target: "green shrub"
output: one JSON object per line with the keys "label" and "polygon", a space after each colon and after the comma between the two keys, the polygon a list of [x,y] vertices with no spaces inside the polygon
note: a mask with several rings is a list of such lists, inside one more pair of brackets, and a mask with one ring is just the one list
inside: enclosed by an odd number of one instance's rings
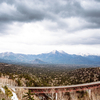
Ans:
{"label": "green shrub", "polygon": [[4,86],[5,92],[5,93],[8,97],[12,97],[13,95],[11,91],[9,90],[7,86]]}

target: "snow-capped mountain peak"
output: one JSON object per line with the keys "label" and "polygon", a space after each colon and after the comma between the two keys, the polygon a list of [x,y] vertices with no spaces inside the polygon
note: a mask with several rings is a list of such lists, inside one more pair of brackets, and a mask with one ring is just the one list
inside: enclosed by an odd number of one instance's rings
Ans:
{"label": "snow-capped mountain peak", "polygon": [[64,54],[66,53],[62,50],[59,50],[60,53]]}
{"label": "snow-capped mountain peak", "polygon": [[56,50],[51,51],[52,54],[54,54],[59,51]]}
{"label": "snow-capped mountain peak", "polygon": [[15,54],[11,52],[3,52],[5,53],[0,53],[0,56],[4,57],[5,56],[9,56]]}
{"label": "snow-capped mountain peak", "polygon": [[62,50],[56,51],[58,50],[54,50],[51,52],[50,53],[54,54],[59,53],[64,54],[66,53]]}

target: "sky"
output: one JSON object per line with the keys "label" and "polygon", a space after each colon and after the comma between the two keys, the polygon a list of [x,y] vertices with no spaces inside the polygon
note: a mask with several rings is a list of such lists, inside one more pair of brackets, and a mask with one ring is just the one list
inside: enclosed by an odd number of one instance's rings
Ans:
{"label": "sky", "polygon": [[50,52],[53,50],[62,50],[70,54],[77,54],[84,55],[82,54],[89,55],[100,55],[100,0],[0,0],[0,52],[10,52],[28,54],[37,54]]}

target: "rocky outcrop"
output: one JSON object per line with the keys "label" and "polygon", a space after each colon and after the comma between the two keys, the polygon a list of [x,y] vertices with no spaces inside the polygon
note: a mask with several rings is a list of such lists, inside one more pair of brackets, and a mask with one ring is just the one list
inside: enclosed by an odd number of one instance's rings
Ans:
{"label": "rocky outcrop", "polygon": [[[64,94],[64,96],[62,100],[100,100],[100,88],[97,88],[95,89],[82,91],[79,91],[67,93]],[[62,99],[58,99],[56,100],[60,100]]]}
{"label": "rocky outcrop", "polygon": [[[61,92],[50,94],[48,96],[52,99],[47,99],[47,97],[45,97],[45,95],[43,95],[41,95],[42,99],[43,97],[44,96],[45,99],[43,100],[100,100],[100,88],[95,88],[97,89],[91,89],[82,91],[70,92],[63,93]],[[40,100],[42,100],[41,98]],[[38,96],[39,96],[39,95],[38,94]],[[50,97],[50,96],[51,96],[52,97]]]}
{"label": "rocky outcrop", "polygon": [[2,99],[6,100],[10,100],[12,99],[8,97],[4,94],[0,94],[0,100],[4,100]]}

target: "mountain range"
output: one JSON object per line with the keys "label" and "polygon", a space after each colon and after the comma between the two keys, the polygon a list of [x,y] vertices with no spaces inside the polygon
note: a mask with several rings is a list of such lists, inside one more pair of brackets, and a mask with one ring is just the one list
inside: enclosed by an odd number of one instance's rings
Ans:
{"label": "mountain range", "polygon": [[36,55],[28,54],[18,54],[10,52],[8,52],[0,53],[0,62],[7,63],[21,63],[36,64],[86,64],[93,65],[100,64],[100,56],[92,55],[84,56],[72,54],[69,54],[63,51],[59,51],[55,50],[56,51],[53,51],[49,53],[44,53]]}

